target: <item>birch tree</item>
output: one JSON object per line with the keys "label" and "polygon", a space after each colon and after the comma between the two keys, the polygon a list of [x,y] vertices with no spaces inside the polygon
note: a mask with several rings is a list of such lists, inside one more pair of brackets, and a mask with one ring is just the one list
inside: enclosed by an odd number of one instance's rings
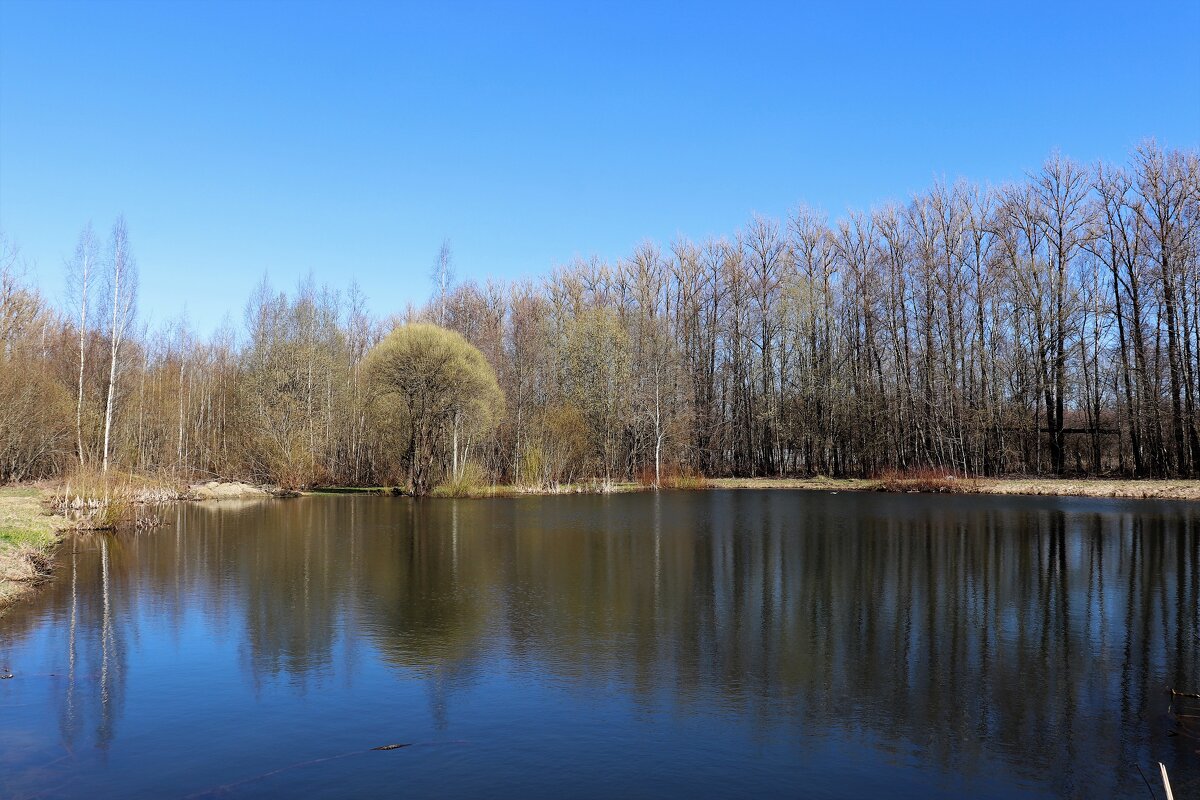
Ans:
{"label": "birch tree", "polygon": [[436,294],[437,312],[437,325],[446,326],[447,297],[454,279],[453,258],[449,239],[444,239],[440,247],[431,274]]}
{"label": "birch tree", "polygon": [[118,218],[113,227],[110,243],[110,254],[108,267],[109,339],[110,359],[105,414],[103,448],[103,470],[107,472],[110,462],[111,437],[115,402],[117,390],[119,349],[133,321],[136,304],[137,276],[136,266],[130,248],[126,223],[123,216]]}
{"label": "birch tree", "polygon": [[99,246],[91,222],[88,222],[79,235],[74,253],[67,266],[67,284],[72,303],[75,307],[78,324],[78,371],[75,424],[77,457],[81,466],[86,464],[86,453],[83,438],[83,417],[85,386],[86,347],[89,330],[89,303],[94,289],[93,284],[99,256]]}

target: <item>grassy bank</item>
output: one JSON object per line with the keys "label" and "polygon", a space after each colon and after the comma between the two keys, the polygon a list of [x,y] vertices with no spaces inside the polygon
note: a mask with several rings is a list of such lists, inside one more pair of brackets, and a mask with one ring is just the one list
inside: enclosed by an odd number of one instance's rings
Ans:
{"label": "grassy bank", "polygon": [[59,539],[60,532],[67,527],[67,519],[46,513],[43,490],[32,487],[0,487],[0,612],[14,600],[28,592],[48,574],[52,552]]}

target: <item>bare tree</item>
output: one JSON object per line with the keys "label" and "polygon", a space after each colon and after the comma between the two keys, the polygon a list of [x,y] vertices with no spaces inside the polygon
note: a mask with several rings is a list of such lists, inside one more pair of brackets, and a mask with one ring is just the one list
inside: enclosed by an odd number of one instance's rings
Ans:
{"label": "bare tree", "polygon": [[1047,262],[1050,269],[1048,289],[1052,306],[1051,323],[1052,374],[1045,391],[1053,468],[1058,475],[1064,473],[1064,448],[1067,338],[1073,323],[1076,301],[1071,290],[1071,269],[1075,255],[1085,242],[1089,221],[1086,202],[1089,187],[1087,176],[1079,166],[1072,161],[1055,154],[1045,164],[1033,182],[1043,211],[1042,222]]}
{"label": "bare tree", "polygon": [[72,259],[67,263],[67,283],[72,303],[76,305],[78,324],[78,372],[76,414],[76,435],[77,455],[80,465],[86,464],[86,453],[83,440],[83,417],[85,382],[86,346],[89,327],[89,302],[93,289],[94,274],[99,256],[99,245],[90,221],[80,233]]}
{"label": "bare tree", "polygon": [[108,279],[109,284],[110,320],[109,336],[110,364],[105,413],[103,451],[103,471],[109,469],[112,424],[117,385],[119,349],[130,327],[134,316],[136,303],[137,277],[136,265],[130,250],[126,224],[123,215],[114,224],[111,237]]}
{"label": "bare tree", "polygon": [[437,317],[438,325],[445,326],[447,297],[454,280],[453,258],[449,239],[444,239],[439,249],[431,274],[437,298]]}

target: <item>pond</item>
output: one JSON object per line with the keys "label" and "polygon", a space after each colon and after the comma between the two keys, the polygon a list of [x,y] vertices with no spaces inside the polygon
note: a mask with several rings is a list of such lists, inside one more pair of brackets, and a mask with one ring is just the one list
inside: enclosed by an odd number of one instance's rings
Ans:
{"label": "pond", "polygon": [[1200,504],[1145,501],[830,493],[772,490],[459,500],[337,496],[172,505],[167,526],[149,532],[72,538],[62,546],[53,583],[0,618],[0,709],[0,796],[81,798],[305,796],[506,797],[1148,797],[1138,766],[1155,783],[1158,760],[1168,765],[1177,797],[1200,797],[1200,738],[1170,713],[1168,688],[1200,693]]}

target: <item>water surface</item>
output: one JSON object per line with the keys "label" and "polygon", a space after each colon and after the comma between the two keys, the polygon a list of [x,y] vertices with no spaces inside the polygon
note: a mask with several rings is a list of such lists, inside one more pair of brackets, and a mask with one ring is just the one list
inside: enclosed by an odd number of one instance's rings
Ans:
{"label": "water surface", "polygon": [[1166,687],[1200,691],[1200,504],[1141,501],[811,493],[776,490],[450,501],[341,496],[172,506],[168,526],[148,533],[75,538],[62,548],[53,585],[0,618],[0,664],[15,675],[0,682],[0,796],[105,798],[217,796],[596,797],[1147,797],[1135,765],[1168,764],[1178,797],[1200,796],[1200,741],[1168,717]]}

